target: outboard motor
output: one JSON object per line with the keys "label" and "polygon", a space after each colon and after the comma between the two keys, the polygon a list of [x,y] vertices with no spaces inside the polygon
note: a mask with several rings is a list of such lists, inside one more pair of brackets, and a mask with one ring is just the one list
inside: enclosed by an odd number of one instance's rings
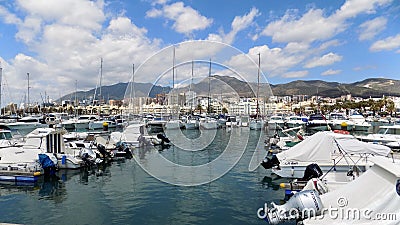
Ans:
{"label": "outboard motor", "polygon": [[99,145],[98,143],[97,148],[102,155],[104,159],[106,156],[111,157],[111,154],[108,152],[106,150],[105,146],[104,146],[100,144]]}
{"label": "outboard motor", "polygon": [[164,145],[166,143],[170,143],[170,141],[167,137],[162,134],[158,133],[160,134],[157,134],[157,138],[161,140],[161,145]]}
{"label": "outboard motor", "polygon": [[313,178],[318,178],[322,176],[323,174],[322,170],[321,169],[318,165],[319,164],[312,163],[307,166],[304,172],[304,174],[303,178],[299,179],[301,181],[307,181]]}
{"label": "outboard motor", "polygon": [[269,223],[274,225],[290,220],[303,220],[308,218],[317,216],[321,214],[323,207],[321,199],[318,193],[314,190],[305,190],[297,193],[284,204],[282,205],[277,205],[272,203],[270,208],[266,203],[264,208],[260,208],[257,213],[259,217],[263,219],[267,219]]}
{"label": "outboard motor", "polygon": [[56,169],[56,164],[52,161],[48,155],[44,154],[39,154],[39,162],[43,169],[45,175],[55,175]]}
{"label": "outboard motor", "polygon": [[276,166],[277,167],[279,167],[280,162],[279,161],[277,157],[275,156],[277,155],[274,155],[270,158],[265,158],[261,163],[262,166],[266,169],[270,169]]}

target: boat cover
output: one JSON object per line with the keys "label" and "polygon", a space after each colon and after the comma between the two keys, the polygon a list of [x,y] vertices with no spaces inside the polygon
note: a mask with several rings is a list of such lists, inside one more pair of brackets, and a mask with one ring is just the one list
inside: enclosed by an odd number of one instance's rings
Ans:
{"label": "boat cover", "polygon": [[[303,224],[393,224],[399,224],[400,218],[400,162],[393,163],[392,159],[384,157],[373,157],[374,166],[358,178],[351,182],[334,191],[324,194],[320,196],[325,209],[330,208],[339,210],[329,215],[328,211],[318,217],[305,220]],[[353,213],[356,209],[356,213],[360,212],[360,216]],[[343,213],[342,217],[339,213]]]}
{"label": "boat cover", "polygon": [[382,145],[363,142],[356,139],[354,136],[345,134],[335,133],[331,131],[326,131],[324,132],[319,132],[307,138],[298,144],[285,151],[281,152],[276,155],[280,162],[286,161],[289,162],[308,162],[331,163],[333,155],[342,154],[367,154],[387,156],[390,152],[390,148]]}

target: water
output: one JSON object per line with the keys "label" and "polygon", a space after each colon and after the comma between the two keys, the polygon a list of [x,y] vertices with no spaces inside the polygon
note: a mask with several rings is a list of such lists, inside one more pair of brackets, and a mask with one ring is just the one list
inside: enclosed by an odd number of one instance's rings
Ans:
{"label": "water", "polygon": [[[284,193],[278,184],[286,180],[273,176],[261,166],[254,171],[249,171],[249,165],[258,142],[258,148],[263,148],[261,143],[265,138],[265,133],[258,131],[250,131],[238,127],[240,137],[249,137],[246,149],[239,161],[228,173],[213,182],[197,186],[177,186],[163,182],[151,176],[143,170],[134,159],[121,162],[114,162],[101,168],[102,174],[94,170],[68,171],[62,171],[58,172],[59,180],[41,181],[34,187],[20,187],[0,185],[0,222],[30,224],[158,224],[268,224],[257,218],[256,211],[266,203],[272,201],[279,203],[284,197]],[[162,151],[152,148],[135,151],[135,157],[142,163],[150,163],[151,156],[157,154],[177,163],[185,165],[198,165],[209,162],[221,155],[224,149],[229,142],[230,134],[233,130],[219,130],[215,133],[216,137],[204,150],[191,153],[174,146]],[[191,138],[190,145],[194,146],[203,144],[195,142],[201,138],[200,131],[183,131],[183,136]],[[241,150],[231,146],[233,153]],[[203,175],[194,173],[193,177],[202,177]],[[263,159],[257,156],[256,161]],[[245,141],[238,138],[238,142]],[[175,137],[170,133],[171,138]]]}

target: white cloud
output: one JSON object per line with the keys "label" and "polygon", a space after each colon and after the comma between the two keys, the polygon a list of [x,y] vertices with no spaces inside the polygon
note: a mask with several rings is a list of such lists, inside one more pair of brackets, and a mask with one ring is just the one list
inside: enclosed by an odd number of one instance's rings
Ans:
{"label": "white cloud", "polygon": [[334,63],[342,60],[342,56],[336,54],[331,52],[319,58],[314,58],[307,63],[304,67],[307,68],[312,68],[320,66],[325,66],[330,65]]}
{"label": "white cloud", "polygon": [[[112,18],[106,23],[103,11],[103,2],[69,0],[71,1],[61,1],[58,6],[52,1],[33,1],[24,1],[15,7],[22,11],[17,14],[13,14],[1,7],[0,12],[1,16],[11,23],[16,25],[17,30],[17,38],[24,40],[24,44],[35,56],[21,53],[15,56],[4,69],[3,73],[7,79],[18,102],[26,91],[25,85],[20,82],[26,80],[26,73],[30,72],[32,85],[31,95],[33,99],[39,100],[41,94],[47,91],[54,100],[75,90],[75,80],[78,80],[78,90],[95,88],[98,78],[100,63],[100,58],[104,58],[103,75],[103,84],[106,85],[129,81],[132,70],[132,63],[138,65],[159,49],[160,41],[156,39],[152,40],[147,37],[147,29],[136,26],[129,18],[123,16]],[[139,77],[138,82],[148,82],[148,77]],[[55,10],[50,10],[53,6]]]}
{"label": "white cloud", "polygon": [[163,16],[168,19],[174,21],[172,26],[175,31],[183,34],[188,35],[197,30],[203,30],[211,25],[213,20],[201,15],[200,13],[189,6],[184,6],[184,2],[177,2],[170,5],[164,5],[162,10],[152,9],[146,12],[146,16],[154,18]]}
{"label": "white cloud", "polygon": [[322,72],[321,75],[326,76],[331,75],[335,75],[341,73],[341,70],[337,70],[329,69],[329,70]]}
{"label": "white cloud", "polygon": [[228,34],[224,34],[223,30],[222,32],[221,30],[219,34],[212,34],[214,33],[209,34],[207,40],[225,42],[223,43],[231,44],[233,43],[237,34],[241,31],[249,27],[253,22],[255,17],[259,16],[260,15],[259,10],[253,7],[248,14],[247,14],[243,16],[236,16],[233,20],[231,24],[231,30]]}
{"label": "white cloud", "polygon": [[396,49],[400,47],[400,34],[398,34],[398,35],[385,38],[385,39],[374,42],[370,48],[371,51],[382,51],[386,50],[388,51]]}
{"label": "white cloud", "polygon": [[369,40],[376,36],[376,35],[382,31],[386,28],[387,20],[386,18],[382,17],[378,17],[374,19],[367,21],[360,25],[360,31],[359,40]]}
{"label": "white cloud", "polygon": [[362,13],[374,13],[377,7],[390,3],[393,0],[347,0],[340,9],[330,16],[325,16],[323,9],[311,9],[302,16],[296,16],[292,10],[288,10],[284,16],[278,20],[269,23],[261,33],[262,35],[271,36],[274,42],[305,42],[309,43],[315,41],[326,40],[333,37],[337,34],[343,32],[348,26],[346,23],[347,20],[356,16]]}
{"label": "white cloud", "polygon": [[282,75],[282,77],[287,78],[301,78],[307,76],[309,72],[307,71],[291,71],[293,72],[288,72]]}

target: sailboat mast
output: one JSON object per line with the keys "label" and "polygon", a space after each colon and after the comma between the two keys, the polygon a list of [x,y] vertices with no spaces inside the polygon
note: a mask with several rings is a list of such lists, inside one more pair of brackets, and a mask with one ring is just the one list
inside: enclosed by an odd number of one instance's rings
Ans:
{"label": "sailboat mast", "polygon": [[134,110],[134,106],[135,108],[134,104],[135,94],[134,90],[135,92],[134,87],[134,80],[135,66],[136,65],[132,64],[132,77],[131,81],[132,79],[131,85],[130,96],[131,104],[130,104],[132,108],[132,112],[135,113]]}
{"label": "sailboat mast", "polygon": [[28,104],[27,105],[28,109],[28,113],[30,113],[30,90],[29,92],[30,86],[30,75],[31,74],[27,73],[28,84],[27,91]]}
{"label": "sailboat mast", "polygon": [[0,115],[3,115],[2,110],[2,70],[1,61],[0,63]]}
{"label": "sailboat mast", "polygon": [[194,91],[192,94],[192,88],[194,68],[194,61],[192,60],[191,76],[191,80],[189,88],[189,94],[191,94],[192,102],[190,108],[190,114],[192,114],[192,108],[194,105]]}
{"label": "sailboat mast", "polygon": [[100,87],[99,92],[99,103],[101,106],[102,102],[102,71],[103,63],[103,59],[101,58],[100,73],[100,79],[99,83]]}
{"label": "sailboat mast", "polygon": [[211,92],[210,87],[211,71],[211,57],[209,63],[209,67],[208,82],[208,104],[207,111],[209,115],[211,109],[210,106],[211,108],[210,103],[210,90]]}
{"label": "sailboat mast", "polygon": [[259,114],[259,91],[260,75],[260,53],[258,53],[258,72],[257,87],[257,103],[256,116],[258,120]]}

